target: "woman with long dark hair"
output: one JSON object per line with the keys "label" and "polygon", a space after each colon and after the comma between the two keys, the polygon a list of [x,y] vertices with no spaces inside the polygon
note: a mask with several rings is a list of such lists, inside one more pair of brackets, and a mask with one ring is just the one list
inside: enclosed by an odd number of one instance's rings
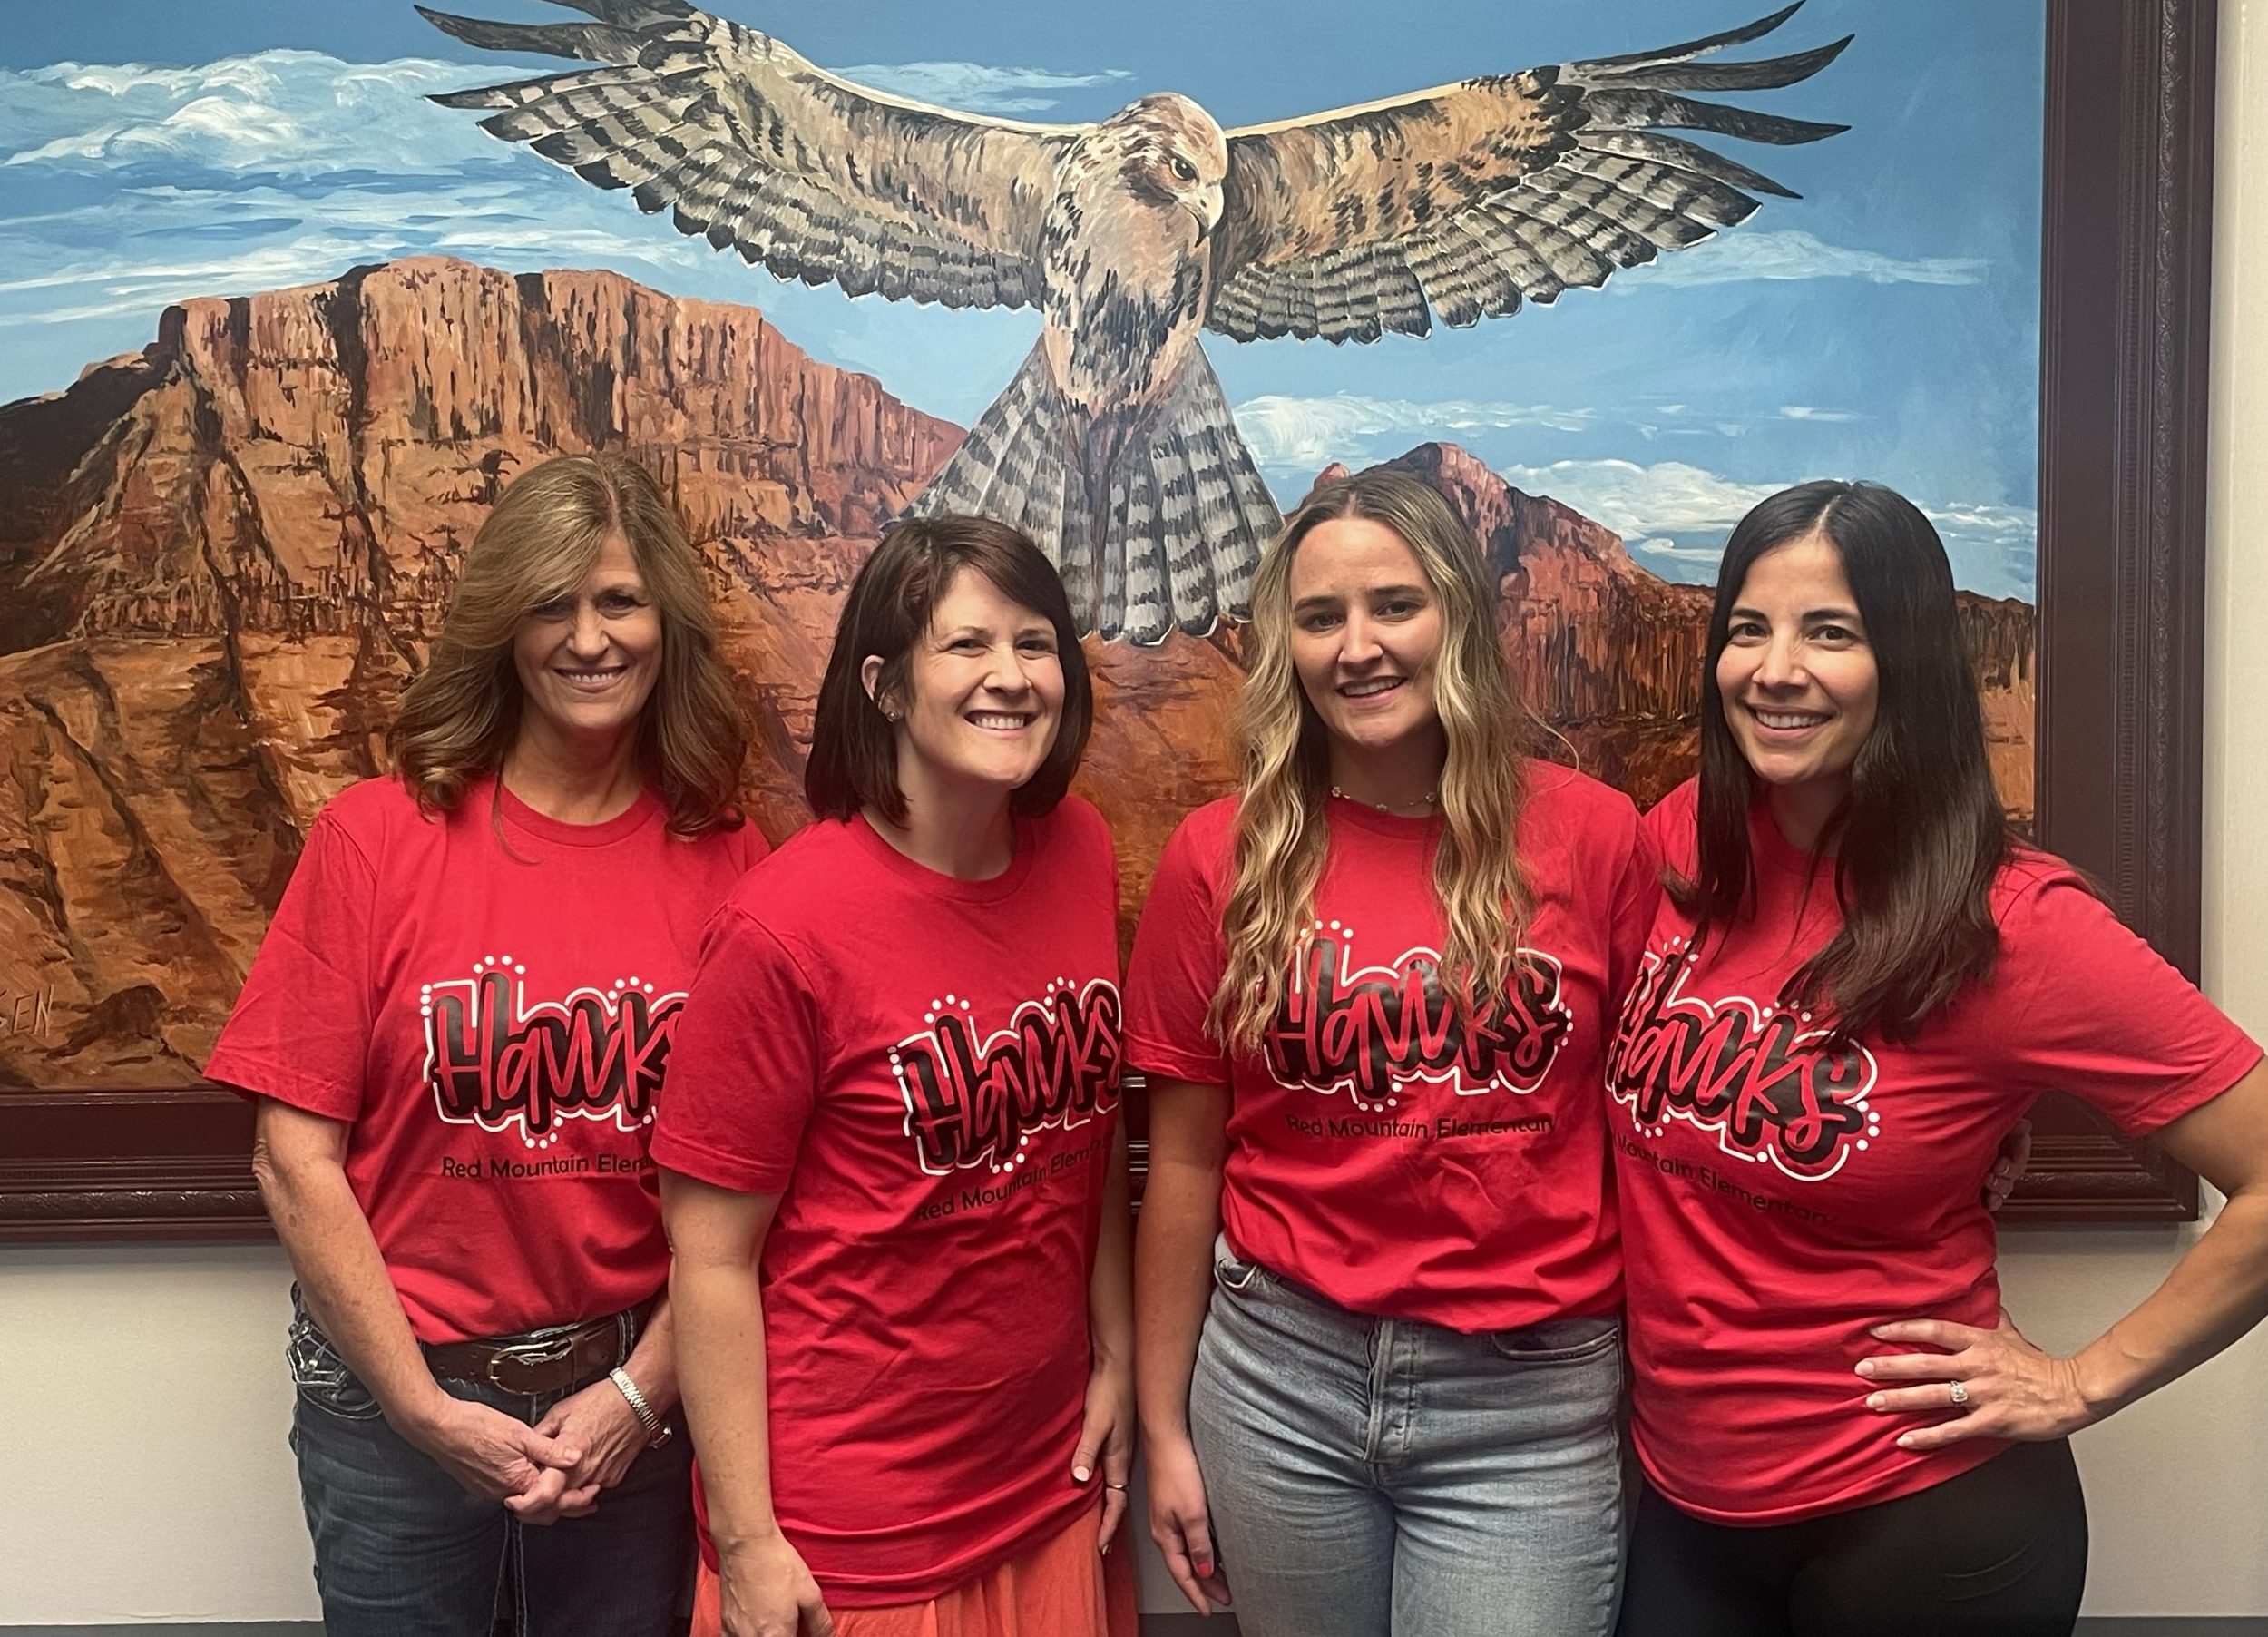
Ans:
{"label": "woman with long dark hair", "polygon": [[[1996,792],[1945,552],[1924,515],[1880,485],[1820,482],[1774,495],[1742,520],[1725,552],[1708,634],[1699,775],[1648,814],[1670,882],[1608,1065],[1628,1288],[1635,1443],[1644,1473],[1620,1626],[1624,1637],[1887,1637],[1919,1631],[2011,1637],[2070,1632],[2085,1580],[2086,1508],[2068,1437],[2225,1348],[2268,1311],[2268,1079],[2259,1048],[2127,929],[2069,866],[2010,838]],[[2040,1091],[2071,1091],[2222,1188],[2229,1202],[2156,1292],[2096,1341],[2065,1358],[2031,1345],[1999,1305],[1992,1226],[1979,1191],[2003,1137]]]}
{"label": "woman with long dark hair", "polygon": [[740,884],[709,930],[652,1143],[671,1240],[687,1407],[699,1447],[704,1563],[693,1625],[705,1637],[1133,1637],[1130,1564],[1106,1554],[1125,1505],[1132,1441],[1127,1181],[1117,1118],[1119,1044],[1115,854],[1100,814],[1068,791],[1089,737],[1092,691],[1066,595],[1047,559],[1018,531],[985,518],[944,517],[900,523],[886,534],[849,591],[819,696],[806,789],[816,820]]}
{"label": "woman with long dark hair", "polygon": [[703,924],[766,844],[737,809],[746,730],[719,647],[700,562],[650,475],[619,456],[559,456],[514,477],[475,536],[427,662],[408,685],[389,736],[393,770],[345,789],[319,814],[206,1073],[259,1099],[254,1172],[298,1280],[288,1352],[297,1388],[292,1431],[327,1630],[336,1637],[488,1633],[508,1578],[525,1632],[657,1637],[669,1630],[691,1559],[687,1446],[679,1436],[667,1249],[642,1144]]}
{"label": "woman with long dark hair", "polygon": [[1242,792],[1191,814],[1165,849],[1129,968],[1129,1056],[1149,1079],[1151,1162],[1139,1231],[1138,1362],[1152,1534],[1193,1607],[1235,1600],[1246,1637],[1588,1637],[1610,1625],[1619,1547],[1619,1277],[1598,1087],[1608,1032],[1649,925],[1659,883],[1630,800],[1572,769],[1530,760],[1530,725],[1493,620],[1497,588],[1476,541],[1439,493],[1407,474],[1377,469],[1319,485],[1292,515],[1256,569],[1241,724]]}

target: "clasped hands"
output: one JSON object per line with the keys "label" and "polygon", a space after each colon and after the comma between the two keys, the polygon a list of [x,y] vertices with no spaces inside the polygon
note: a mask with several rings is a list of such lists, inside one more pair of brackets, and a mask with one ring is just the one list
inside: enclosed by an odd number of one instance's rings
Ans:
{"label": "clasped hands", "polygon": [[1860,1360],[1855,1372],[1881,1388],[1867,1395],[1866,1407],[1881,1415],[1951,1414],[1950,1418],[1901,1432],[1895,1440],[1901,1449],[1935,1450],[1977,1436],[2038,1442],[2067,1436],[2101,1417],[2083,1389],[2077,1360],[2051,1355],[2025,1339],[2003,1309],[1996,1328],[1986,1329],[1940,1319],[1908,1319],[1874,1326],[1870,1333],[1882,1342],[1937,1348],[1936,1352],[1882,1354]]}
{"label": "clasped hands", "polygon": [[540,1525],[595,1512],[601,1491],[619,1483],[647,1442],[645,1429],[613,1381],[604,1377],[559,1401],[533,1426],[486,1404],[455,1397],[435,1385],[433,1397],[401,1428],[406,1438],[442,1465],[466,1492],[499,1500],[523,1523]]}

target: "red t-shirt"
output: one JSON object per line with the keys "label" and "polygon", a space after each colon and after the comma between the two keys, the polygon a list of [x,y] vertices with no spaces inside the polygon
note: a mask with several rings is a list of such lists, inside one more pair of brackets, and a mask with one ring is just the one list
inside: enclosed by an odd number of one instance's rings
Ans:
{"label": "red t-shirt", "polygon": [[1344,799],[1327,802],[1328,848],[1313,908],[1315,924],[1262,1051],[1225,1054],[1204,1023],[1227,963],[1221,917],[1233,884],[1234,799],[1193,812],[1167,845],[1142,917],[1129,973],[1128,1061],[1148,1073],[1231,1088],[1223,1228],[1235,1251],[1353,1311],[1426,1320],[1471,1334],[1615,1309],[1621,1289],[1599,1089],[1613,1008],[1628,987],[1659,891],[1657,869],[1629,799],[1569,769],[1536,762],[1516,844],[1535,907],[1520,976],[1471,1028],[1447,1005],[1435,975],[1443,929],[1431,879],[1439,820],[1395,818]]}
{"label": "red t-shirt", "polygon": [[669,834],[663,805],[650,793],[604,824],[570,825],[543,817],[492,781],[475,786],[450,816],[427,819],[398,779],[371,779],[344,790],[318,815],[231,1015],[204,1071],[213,1080],[352,1125],[345,1168],[415,1335],[425,1343],[499,1336],[619,1312],[655,1293],[669,1264],[656,1202],[641,1184],[644,1139],[702,927],[737,878],[767,849],[753,825],[689,839]]}
{"label": "red t-shirt", "polygon": [[[2054,858],[2025,850],[2003,868],[1991,892],[2002,944],[1995,972],[1899,1044],[1870,1032],[1829,1051],[1819,1018],[1776,1005],[1784,985],[1841,925],[1830,863],[1813,872],[1759,803],[1750,823],[1757,913],[1690,951],[1691,921],[1666,899],[1621,1024],[1609,1075],[1628,1289],[1636,1446],[1649,1479],[1684,1510],[1725,1524],[1774,1524],[1899,1497],[1960,1475],[2006,1446],[1980,1438],[1937,1452],[1901,1450],[1895,1437],[1923,1421],[1868,1410],[1860,1359],[1902,1350],[1867,1333],[1895,1318],[1938,1318],[1989,1329],[1999,1316],[1994,1229],[1980,1194],[2001,1140],[2039,1092],[2076,1093],[2137,1136],[2205,1103],[2251,1070],[2262,1053]],[[1689,877],[1697,867],[1696,783],[1667,796],[1647,818],[1668,866]]]}
{"label": "red t-shirt", "polygon": [[955,881],[904,858],[860,819],[811,825],[738,887],[708,931],[651,1145],[657,1164],[721,1188],[782,1196],[758,1263],[766,1328],[773,1509],[832,1603],[864,1608],[933,1599],[1027,1550],[1098,1504],[1070,1480],[1090,1364],[1088,1292],[1119,1098],[1119,1038],[1114,850],[1100,816],[1070,798],[1042,820],[1018,823],[1010,868],[989,881]]}

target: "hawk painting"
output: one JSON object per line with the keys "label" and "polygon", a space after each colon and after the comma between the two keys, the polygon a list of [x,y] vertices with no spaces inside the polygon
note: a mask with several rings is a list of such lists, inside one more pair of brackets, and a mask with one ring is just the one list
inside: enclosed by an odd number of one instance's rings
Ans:
{"label": "hawk painting", "polygon": [[553,0],[595,20],[544,25],[503,25],[419,9],[446,33],[483,48],[578,58],[594,66],[435,97],[446,106],[491,111],[482,126],[607,188],[631,188],[639,205],[782,278],[944,307],[1035,307],[1043,330],[1026,360],[912,510],[982,512],[1019,524],[1055,558],[1078,615],[1098,634],[1148,643],[1245,612],[1251,569],[1280,519],[1198,341],[1206,328],[1236,340],[1287,336],[1344,343],[1474,324],[1709,238],[1788,189],[1674,130],[1783,144],[1813,142],[1847,128],[1761,113],[1691,95],[1784,88],[1817,74],[1850,42],[1745,62],[1716,54],[1775,31],[1802,2],[1745,26],[1655,51],[1495,74],[1299,119],[1225,132],[1200,105],[1173,93],[1146,95],[1099,123],[1045,125],[953,112],[873,91],[815,66],[778,40],[674,0]]}

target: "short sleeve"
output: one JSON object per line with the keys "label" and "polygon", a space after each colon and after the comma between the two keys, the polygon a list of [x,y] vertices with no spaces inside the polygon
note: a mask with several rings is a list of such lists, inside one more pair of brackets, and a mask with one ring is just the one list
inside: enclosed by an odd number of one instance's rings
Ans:
{"label": "short sleeve", "polygon": [[669,1063],[657,1099],[650,1156],[657,1165],[720,1188],[753,1194],[784,1191],[817,1094],[825,1058],[816,996],[800,966],[773,934],[745,912],[728,904],[713,917],[705,934],[697,970],[673,1033]]}
{"label": "short sleeve", "polygon": [[1219,914],[1192,819],[1183,822],[1165,848],[1141,914],[1128,975],[1126,1036],[1128,1063],[1143,1073],[1204,1084],[1227,1084],[1231,1081],[1227,1058],[1206,1030],[1205,1020],[1226,965]]}
{"label": "short sleeve", "polygon": [[1639,823],[1659,867],[1665,866],[1689,878],[1697,868],[1698,781],[1692,779],[1668,792],[1646,812]]}
{"label": "short sleeve", "polygon": [[1661,853],[1649,826],[1634,816],[1619,861],[1610,914],[1608,960],[1610,1008],[1617,1011],[1634,984],[1663,897]]}
{"label": "short sleeve", "polygon": [[1999,998],[1987,1055],[2005,1055],[2007,1072],[2028,1092],[2065,1090],[2101,1110],[2130,1136],[2144,1135],[2210,1101],[2241,1079],[2262,1058],[2261,1049],[2077,879],[2051,876],[2020,890],[2001,915],[2002,948],[1991,988]]}
{"label": "short sleeve", "polygon": [[321,1116],[351,1123],[359,1116],[363,1102],[374,1008],[371,942],[376,914],[377,876],[362,849],[328,809],[317,818],[231,1014],[204,1069],[208,1078],[246,1093],[265,1096]]}

